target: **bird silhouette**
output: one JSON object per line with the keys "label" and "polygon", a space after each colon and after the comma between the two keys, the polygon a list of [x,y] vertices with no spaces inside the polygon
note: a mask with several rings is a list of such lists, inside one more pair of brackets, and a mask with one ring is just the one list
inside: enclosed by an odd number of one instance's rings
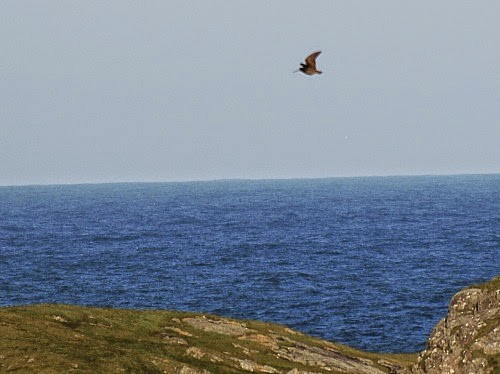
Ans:
{"label": "bird silhouette", "polygon": [[300,71],[307,75],[322,74],[322,71],[320,71],[316,69],[316,59],[321,53],[321,51],[316,51],[305,58],[305,64],[301,63],[301,67],[297,70],[293,72],[297,72]]}

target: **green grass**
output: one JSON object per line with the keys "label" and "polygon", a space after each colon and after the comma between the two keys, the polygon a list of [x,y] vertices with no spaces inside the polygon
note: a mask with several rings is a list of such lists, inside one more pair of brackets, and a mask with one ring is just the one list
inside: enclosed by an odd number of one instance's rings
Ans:
{"label": "green grass", "polygon": [[[368,353],[317,339],[295,332],[283,326],[255,321],[235,321],[240,324],[244,323],[249,331],[242,335],[233,336],[196,328],[182,320],[189,317],[200,317],[200,314],[168,311],[140,311],[94,308],[63,305],[34,305],[30,306],[0,308],[0,372],[67,373],[71,372],[86,373],[177,373],[184,366],[207,370],[213,373],[249,373],[241,368],[240,360],[246,360],[265,366],[270,366],[285,373],[293,368],[318,372],[328,372],[312,366],[289,361],[280,357],[263,343],[252,339],[259,334],[275,338],[281,348],[301,343],[313,347],[327,348],[349,356],[372,360],[378,368],[384,368],[376,363],[380,358],[408,366],[415,362],[417,355],[399,355]],[[192,346],[202,352],[202,357],[194,357],[186,352]],[[206,315],[210,320],[234,321]]]}
{"label": "green grass", "polygon": [[[293,368],[318,373],[336,374],[340,369],[319,366],[311,360],[294,360],[288,356],[303,349],[309,352],[321,352],[328,358],[330,354],[344,362],[367,363],[374,368],[387,372],[391,371],[380,363],[408,367],[416,362],[417,354],[382,354],[359,351],[350,347],[321,340],[290,330],[284,326],[256,321],[240,321],[214,316],[183,312],[140,310],[124,310],[43,304],[39,305],[0,308],[0,372],[27,373],[178,373],[184,368],[196,369],[200,373],[207,369],[210,373],[249,373],[243,366],[255,365],[255,372],[273,368],[282,373],[286,373]],[[498,314],[485,322],[478,335],[482,336],[500,324]],[[500,276],[491,281],[473,287],[494,292],[500,288]],[[486,356],[494,369],[499,367],[499,356]],[[482,356],[481,352],[473,353]]]}

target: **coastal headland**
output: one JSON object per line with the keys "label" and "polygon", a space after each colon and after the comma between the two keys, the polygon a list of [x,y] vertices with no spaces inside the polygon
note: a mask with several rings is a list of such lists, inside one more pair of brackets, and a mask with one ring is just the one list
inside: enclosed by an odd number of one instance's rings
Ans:
{"label": "coastal headland", "polygon": [[310,337],[281,325],[247,320],[238,320],[200,313],[165,311],[109,309],[77,306],[44,304],[0,308],[0,372],[68,373],[114,373],[118,372],[202,374],[215,373],[277,373],[300,374],[323,373],[479,373],[498,373],[500,369],[500,276],[485,283],[469,287],[459,292],[451,299],[448,312],[436,326],[430,336],[423,352],[412,354],[395,354],[364,352],[350,347]]}

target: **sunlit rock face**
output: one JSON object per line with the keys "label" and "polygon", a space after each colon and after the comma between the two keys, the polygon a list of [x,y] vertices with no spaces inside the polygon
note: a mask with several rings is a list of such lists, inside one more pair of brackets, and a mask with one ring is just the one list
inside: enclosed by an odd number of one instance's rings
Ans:
{"label": "sunlit rock face", "polygon": [[500,277],[496,277],[491,281],[481,285],[462,290],[455,295],[450,302],[448,314],[437,324],[428,340],[427,347],[420,355],[412,370],[413,373],[444,374],[451,373],[492,373],[500,369]]}

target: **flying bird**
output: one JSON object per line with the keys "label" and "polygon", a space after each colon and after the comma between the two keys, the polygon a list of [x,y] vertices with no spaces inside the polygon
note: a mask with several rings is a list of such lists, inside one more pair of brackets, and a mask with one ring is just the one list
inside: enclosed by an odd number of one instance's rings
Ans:
{"label": "flying bird", "polygon": [[316,51],[305,58],[305,64],[301,63],[301,67],[297,70],[293,72],[297,72],[300,71],[307,75],[322,74],[322,71],[320,71],[316,69],[316,59],[321,53],[321,51]]}

